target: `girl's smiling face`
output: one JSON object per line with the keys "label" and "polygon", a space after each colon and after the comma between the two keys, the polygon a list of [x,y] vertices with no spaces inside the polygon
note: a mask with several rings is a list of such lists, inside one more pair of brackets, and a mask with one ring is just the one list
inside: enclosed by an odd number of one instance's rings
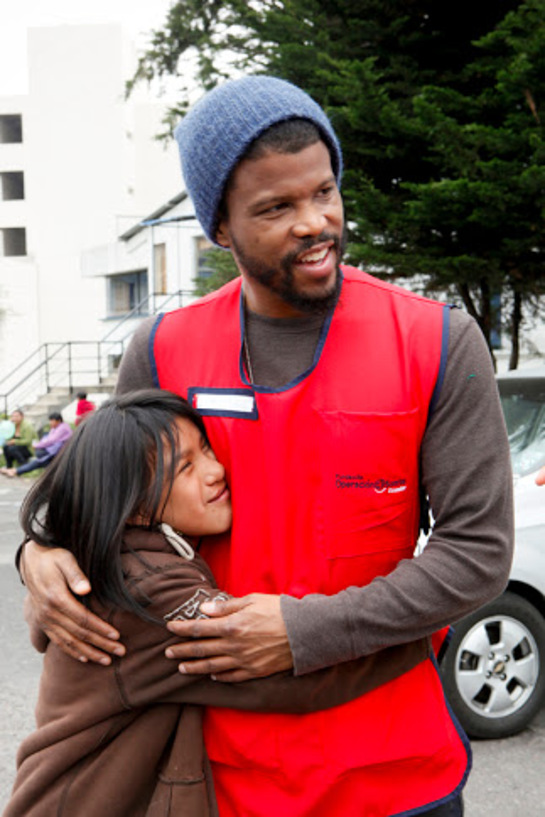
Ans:
{"label": "girl's smiling face", "polygon": [[232,520],[231,500],[225,477],[225,470],[222,464],[218,462],[212,449],[197,427],[187,419],[179,418],[176,422],[179,443],[178,456],[172,488],[163,509],[161,520],[176,530],[188,536],[199,536],[223,533],[230,528]]}

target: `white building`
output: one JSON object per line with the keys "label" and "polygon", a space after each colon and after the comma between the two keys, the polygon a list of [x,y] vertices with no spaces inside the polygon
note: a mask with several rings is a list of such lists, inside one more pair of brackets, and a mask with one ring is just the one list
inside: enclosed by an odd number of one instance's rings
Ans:
{"label": "white building", "polygon": [[[156,141],[165,107],[149,99],[141,88],[127,101],[124,97],[125,84],[136,63],[120,24],[31,28],[28,45],[29,92],[26,96],[0,97],[0,379],[42,344],[67,341],[94,341],[102,338],[122,312],[142,294],[164,284],[164,233],[154,228],[159,246],[152,252],[137,235],[120,243],[127,248],[127,257],[118,264],[109,260],[97,271],[82,270],[82,258],[90,248],[115,244],[117,238],[166,202],[179,201],[182,182],[175,145]],[[171,282],[168,273],[166,287],[189,288],[196,273],[180,263]],[[135,248],[140,240],[142,251],[138,257]],[[150,273],[156,280],[147,282]]]}

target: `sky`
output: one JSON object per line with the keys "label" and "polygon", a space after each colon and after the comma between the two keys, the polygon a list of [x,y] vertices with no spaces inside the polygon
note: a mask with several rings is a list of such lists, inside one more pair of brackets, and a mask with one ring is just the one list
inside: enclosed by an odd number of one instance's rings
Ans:
{"label": "sky", "polygon": [[16,94],[23,94],[27,93],[26,58],[26,37],[28,28],[56,25],[110,23],[122,23],[139,46],[144,47],[146,35],[152,29],[161,27],[173,0],[0,0],[0,96]]}

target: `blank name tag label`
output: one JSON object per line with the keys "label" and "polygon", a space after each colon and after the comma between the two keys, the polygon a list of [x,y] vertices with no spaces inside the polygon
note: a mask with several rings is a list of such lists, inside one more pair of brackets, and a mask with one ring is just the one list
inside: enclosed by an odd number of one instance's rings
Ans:
{"label": "blank name tag label", "polygon": [[258,411],[254,392],[249,389],[205,389],[197,387],[188,388],[188,401],[202,416],[216,416],[235,417],[249,419],[258,419]]}

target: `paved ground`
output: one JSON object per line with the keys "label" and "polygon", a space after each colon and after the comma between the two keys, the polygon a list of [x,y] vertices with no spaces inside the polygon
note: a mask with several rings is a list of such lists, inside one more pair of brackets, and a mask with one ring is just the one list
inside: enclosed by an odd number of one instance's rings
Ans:
{"label": "paved ground", "polygon": [[[32,729],[34,704],[36,697],[41,659],[28,645],[21,609],[24,592],[13,566],[13,557],[21,536],[17,523],[18,508],[29,483],[0,476],[0,741],[0,811],[6,805],[14,773],[14,760],[17,747],[23,737]],[[517,736],[501,741],[473,742],[474,767],[466,789],[466,817],[542,817],[545,813],[545,710],[543,710],[529,729]]]}
{"label": "paved ground", "polygon": [[31,730],[33,723],[33,710],[42,658],[29,648],[21,609],[24,591],[13,565],[14,554],[22,537],[18,522],[18,510],[29,483],[20,479],[11,479],[0,475],[0,695],[0,809],[5,805],[12,782],[16,749],[23,736]]}

